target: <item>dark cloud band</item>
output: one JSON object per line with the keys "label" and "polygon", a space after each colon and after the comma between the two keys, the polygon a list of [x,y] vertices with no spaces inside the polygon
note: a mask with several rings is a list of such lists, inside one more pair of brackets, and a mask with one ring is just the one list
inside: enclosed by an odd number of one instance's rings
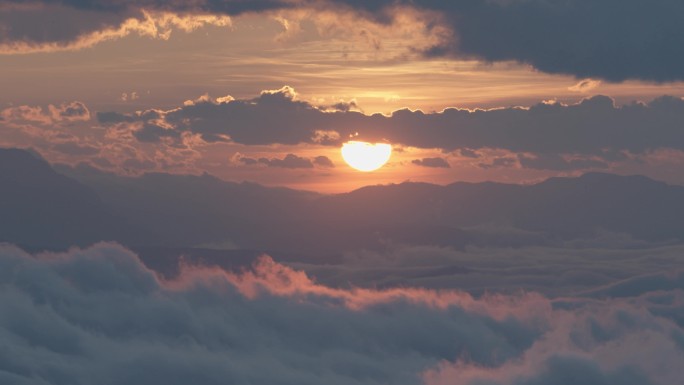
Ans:
{"label": "dark cloud band", "polygon": [[[234,142],[248,145],[313,143],[337,146],[350,136],[358,133],[357,139],[372,141],[386,140],[392,143],[423,148],[438,148],[448,152],[458,150],[469,153],[476,149],[489,148],[505,149],[517,153],[542,154],[538,156],[521,155],[520,161],[531,167],[564,170],[587,166],[605,167],[605,161],[622,156],[621,152],[641,153],[660,148],[684,149],[684,131],[680,128],[684,118],[684,102],[681,98],[664,96],[647,103],[633,103],[617,107],[609,97],[597,96],[569,105],[557,103],[540,103],[527,108],[514,107],[488,110],[471,110],[450,108],[441,112],[425,113],[421,111],[399,110],[388,116],[379,114],[367,115],[354,111],[327,112],[308,103],[294,98],[291,88],[286,87],[249,100],[236,100],[220,103],[207,100],[168,111],[149,111],[132,114],[121,114],[114,112],[97,113],[101,124],[144,124],[136,129],[135,136],[146,141],[154,141],[156,136],[173,137],[185,132],[226,137]],[[581,154],[600,158],[568,160],[560,158],[558,154]],[[333,133],[325,142],[320,141],[320,131]],[[161,121],[165,128],[159,130],[152,123]],[[434,167],[440,161],[428,160]]]}
{"label": "dark cloud band", "polygon": [[[11,45],[17,42],[32,44],[43,42],[65,45],[79,36],[105,26],[118,26],[127,16],[139,17],[141,9],[186,14],[238,15],[250,12],[262,12],[293,8],[342,8],[379,23],[391,23],[393,13],[385,11],[397,6],[410,7],[434,13],[434,20],[429,28],[447,26],[452,36],[445,36],[441,42],[421,51],[426,55],[477,59],[491,62],[512,61],[529,64],[543,72],[616,81],[632,79],[660,82],[684,80],[684,23],[680,22],[684,14],[684,3],[678,0],[604,0],[600,1],[530,0],[474,0],[451,2],[428,0],[399,1],[393,0],[362,1],[354,0],[330,0],[316,3],[303,0],[209,0],[188,2],[151,0],[141,1],[124,0],[115,2],[102,0],[82,1],[59,1],[43,0],[42,4],[53,7],[48,13],[38,9],[7,12],[8,18],[0,21],[12,26],[0,42]],[[79,10],[76,14],[64,11],[65,7]],[[55,6],[63,16],[54,18]],[[23,3],[9,0],[8,5]],[[50,23],[38,22],[49,17]]]}

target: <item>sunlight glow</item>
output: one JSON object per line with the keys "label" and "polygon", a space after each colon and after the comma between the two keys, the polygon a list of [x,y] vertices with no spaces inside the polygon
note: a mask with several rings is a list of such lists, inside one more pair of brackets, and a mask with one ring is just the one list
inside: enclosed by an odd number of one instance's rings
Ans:
{"label": "sunlight glow", "polygon": [[372,144],[367,142],[355,141],[344,143],[341,149],[342,157],[349,166],[360,171],[367,172],[376,170],[383,166],[390,158],[392,150],[392,145],[384,143],[378,143]]}

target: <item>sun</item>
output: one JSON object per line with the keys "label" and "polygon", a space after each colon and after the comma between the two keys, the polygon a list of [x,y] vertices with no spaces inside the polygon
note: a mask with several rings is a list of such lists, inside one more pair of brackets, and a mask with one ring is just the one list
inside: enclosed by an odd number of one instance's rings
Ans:
{"label": "sun", "polygon": [[378,143],[372,144],[367,142],[355,141],[351,141],[343,144],[341,151],[342,157],[349,166],[359,171],[368,172],[376,170],[383,166],[390,158],[392,150],[392,145],[384,143]]}

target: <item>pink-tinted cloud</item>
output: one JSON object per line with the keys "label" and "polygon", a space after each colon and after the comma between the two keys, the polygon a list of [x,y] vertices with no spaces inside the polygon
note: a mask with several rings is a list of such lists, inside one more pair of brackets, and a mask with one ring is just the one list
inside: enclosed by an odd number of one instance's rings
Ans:
{"label": "pink-tinted cloud", "polygon": [[208,384],[224,384],[226,380],[256,384],[288,383],[307,384],[482,384],[565,384],[571,377],[584,384],[673,384],[680,378],[683,357],[681,307],[684,303],[680,286],[665,292],[650,292],[647,285],[632,298],[593,300],[577,298],[551,301],[537,294],[475,298],[461,292],[403,288],[385,290],[332,288],[318,284],[305,274],[263,257],[251,269],[235,272],[191,266],[184,267],[178,280],[162,281],[131,252],[117,245],[102,244],[83,250],[74,249],[67,253],[30,255],[10,246],[0,247],[0,311],[0,335],[11,353],[0,356],[6,365],[0,377],[6,383],[76,382],[83,380],[116,384],[183,384],[193,380]]}
{"label": "pink-tinted cloud", "polygon": [[44,125],[57,124],[90,120],[91,116],[89,110],[84,103],[77,101],[55,105],[51,104],[47,106],[47,110],[39,106],[32,106],[24,105],[6,108],[0,111],[0,115],[6,123],[13,123],[20,124],[25,122],[32,123],[36,123]]}

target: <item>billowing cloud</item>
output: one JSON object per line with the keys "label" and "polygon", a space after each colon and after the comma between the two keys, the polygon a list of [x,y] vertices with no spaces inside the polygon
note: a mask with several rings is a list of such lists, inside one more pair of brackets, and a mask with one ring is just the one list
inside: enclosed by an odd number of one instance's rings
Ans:
{"label": "billowing cloud", "polygon": [[237,160],[238,161],[246,165],[255,165],[259,163],[257,159],[252,158],[248,157],[240,156],[236,158]]}
{"label": "billowing cloud", "polygon": [[247,166],[265,165],[265,166],[270,167],[292,169],[308,169],[316,167],[330,168],[335,167],[333,163],[327,156],[317,156],[313,158],[300,157],[300,156],[290,153],[281,158],[277,157],[268,158],[264,157],[254,158],[238,153],[232,157],[233,161],[241,163]]}
{"label": "billowing cloud", "polygon": [[0,111],[0,115],[4,118],[3,120],[9,123],[23,123],[28,122],[46,125],[57,124],[90,120],[91,116],[90,111],[84,103],[77,101],[57,105],[49,104],[46,109],[40,106],[33,106],[23,105],[6,108]]}
{"label": "billowing cloud", "polygon": [[75,101],[76,102],[66,103],[59,106],[49,105],[49,109],[53,119],[56,121],[64,120],[69,121],[86,121],[90,119],[90,113],[88,109],[84,103]]}
{"label": "billowing cloud", "polygon": [[313,159],[313,163],[318,166],[323,167],[330,168],[334,168],[335,166],[331,159],[326,156],[317,156]]}
{"label": "billowing cloud", "polygon": [[140,142],[158,142],[165,138],[180,139],[181,135],[179,132],[166,125],[151,121],[143,123],[141,127],[133,132],[133,136]]}
{"label": "billowing cloud", "polygon": [[42,107],[22,105],[23,106],[10,107],[1,111],[1,114],[5,123],[19,123],[28,122],[36,124],[50,124],[52,121],[51,117],[49,113],[45,113]]}
{"label": "billowing cloud", "polygon": [[300,157],[294,154],[288,154],[283,158],[259,158],[258,163],[264,164],[269,167],[290,168],[288,169],[303,168],[313,168],[314,166],[311,160],[306,158]]}
{"label": "billowing cloud", "polygon": [[449,164],[444,158],[438,157],[428,157],[430,158],[415,159],[410,163],[420,166],[434,168],[450,168]]}
{"label": "billowing cloud", "polygon": [[195,100],[176,109],[166,111],[154,110],[143,111],[133,114],[121,114],[114,112],[98,112],[98,120],[103,123],[142,122],[159,126],[164,129],[149,129],[145,131],[147,141],[155,140],[154,137],[167,136],[184,131],[194,132],[203,135],[224,135],[234,142],[248,145],[281,143],[285,144],[312,143],[328,115],[307,102],[296,100],[296,93],[290,86],[276,90],[263,91],[257,98],[245,100],[230,100],[217,102],[208,98]]}
{"label": "billowing cloud", "polygon": [[[218,103],[208,100],[166,111],[151,110],[130,114],[111,112],[97,113],[100,123],[131,122],[163,122],[165,129],[148,132],[152,137],[187,131],[203,135],[223,135],[236,143],[252,145],[313,143],[336,146],[351,135],[371,141],[387,140],[393,143],[422,148],[437,148],[447,151],[460,150],[473,157],[478,149],[495,148],[508,150],[514,153],[548,154],[540,158],[525,156],[521,159],[528,164],[535,165],[535,159],[549,159],[558,163],[569,162],[568,166],[546,167],[554,169],[579,167],[580,163],[603,167],[602,160],[619,151],[642,153],[659,148],[684,149],[684,142],[679,123],[684,120],[684,101],[679,97],[663,96],[645,104],[639,102],[618,106],[607,96],[594,96],[574,104],[540,103],[527,108],[515,107],[487,110],[472,110],[449,108],[441,112],[425,113],[421,111],[399,110],[388,116],[379,114],[367,115],[354,111],[327,112],[305,101],[296,100],[292,88],[285,87],[280,90],[265,92],[256,98]],[[577,154],[596,156],[590,161],[572,157]],[[321,132],[327,133],[326,140],[321,140]]]}
{"label": "billowing cloud", "polygon": [[[389,142],[396,145],[449,153],[450,165],[495,173],[504,168],[547,173],[567,173],[579,171],[629,169],[631,173],[646,173],[666,161],[675,164],[684,152],[684,138],[681,134],[680,122],[684,120],[684,102],[680,97],[662,96],[647,103],[639,102],[617,105],[608,97],[596,96],[573,103],[543,102],[527,107],[513,107],[483,110],[452,108],[430,113],[405,109],[395,111],[390,115],[374,114],[368,115],[358,111],[333,111],[300,99],[293,88],[287,86],[267,91],[252,99],[212,98],[206,95],[173,109],[151,109],[128,113],[112,111],[96,111],[97,123],[92,118],[93,112],[83,103],[78,101],[44,106],[23,105],[8,107],[0,111],[0,125],[10,128],[3,144],[7,146],[34,146],[50,160],[71,163],[84,160],[74,147],[69,151],[52,145],[68,142],[82,146],[106,146],[105,157],[118,166],[127,159],[148,158],[165,170],[173,168],[187,172],[205,171],[196,161],[219,149],[218,145],[233,146],[232,152],[256,153],[253,164],[263,157],[262,165],[290,165],[293,159],[283,162],[286,153],[296,154],[302,149],[298,145],[315,146],[339,146],[350,137],[373,142]],[[327,162],[309,157],[298,166],[309,168],[308,163],[326,168]],[[249,148],[255,145],[287,145],[278,151],[275,147]]]}
{"label": "billowing cloud", "polygon": [[241,383],[258,384],[381,384],[514,384],[563,383],[569,376],[585,384],[673,384],[680,379],[684,355],[682,326],[674,318],[684,302],[681,289],[620,299],[566,299],[554,302],[536,294],[473,297],[460,291],[399,288],[381,290],[353,288],[337,289],[318,284],[305,274],[263,257],[250,269],[238,273],[186,265],[177,280],[163,281],[145,267],[133,253],[116,245],[101,244],[88,249],[61,254],[30,255],[10,246],[0,247],[0,285],[0,334],[6,349],[0,355],[5,364],[0,374],[2,382],[23,384],[104,382],[114,384],[185,384],[192,381],[207,384]]}

